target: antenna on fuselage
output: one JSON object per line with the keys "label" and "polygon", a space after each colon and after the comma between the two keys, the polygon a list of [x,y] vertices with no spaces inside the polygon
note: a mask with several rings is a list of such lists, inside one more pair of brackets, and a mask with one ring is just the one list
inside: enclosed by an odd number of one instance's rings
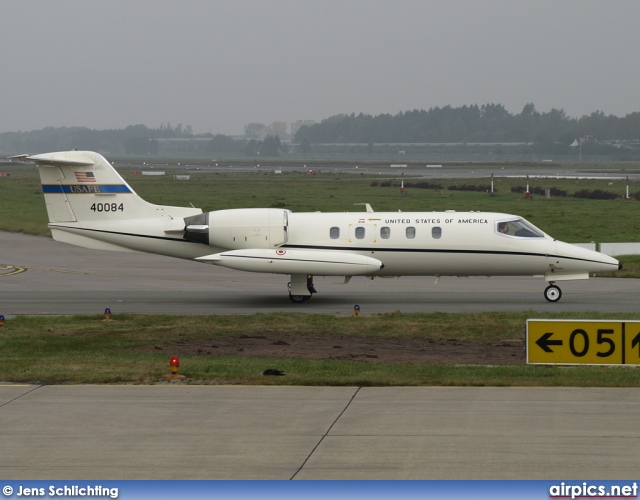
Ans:
{"label": "antenna on fuselage", "polygon": [[374,213],[374,211],[370,205],[371,204],[365,203],[354,203],[354,205],[364,205],[367,213]]}

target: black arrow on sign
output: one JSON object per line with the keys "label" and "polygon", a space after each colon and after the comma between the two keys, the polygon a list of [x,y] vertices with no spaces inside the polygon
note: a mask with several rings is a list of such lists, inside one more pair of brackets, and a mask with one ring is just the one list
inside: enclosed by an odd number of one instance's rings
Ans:
{"label": "black arrow on sign", "polygon": [[632,348],[639,344],[640,344],[640,334],[639,332],[633,340],[632,339],[632,344],[631,346]]}
{"label": "black arrow on sign", "polygon": [[546,352],[553,353],[553,350],[548,347],[554,345],[561,345],[563,344],[562,340],[549,340],[553,333],[546,333],[536,341],[537,345]]}

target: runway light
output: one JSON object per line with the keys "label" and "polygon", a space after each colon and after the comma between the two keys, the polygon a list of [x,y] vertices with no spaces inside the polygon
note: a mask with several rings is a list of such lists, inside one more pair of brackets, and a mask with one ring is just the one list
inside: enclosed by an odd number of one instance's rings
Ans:
{"label": "runway light", "polygon": [[177,374],[180,365],[178,356],[171,356],[169,363],[170,369],[171,367],[171,372],[173,375]]}
{"label": "runway light", "polygon": [[357,316],[359,315],[360,311],[360,307],[357,303],[354,307],[354,315]]}
{"label": "runway light", "polygon": [[104,312],[104,316],[105,320],[109,320],[111,315],[111,312],[110,308],[106,308]]}
{"label": "runway light", "polygon": [[4,315],[0,315],[0,326],[4,326],[5,322],[5,318]]}

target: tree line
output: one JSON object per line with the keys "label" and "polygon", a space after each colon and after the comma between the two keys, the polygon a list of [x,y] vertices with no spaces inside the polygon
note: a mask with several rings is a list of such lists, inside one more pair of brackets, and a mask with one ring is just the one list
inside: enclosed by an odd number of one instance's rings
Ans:
{"label": "tree line", "polygon": [[111,154],[134,155],[181,154],[199,156],[205,156],[229,153],[250,156],[277,156],[288,148],[281,142],[279,135],[268,135],[263,139],[248,138],[240,139],[221,134],[194,134],[191,126],[183,127],[181,123],[174,127],[162,124],[159,128],[150,128],[144,125],[134,125],[121,129],[95,130],[82,127],[49,127],[39,130],[24,132],[12,132],[0,133],[0,155],[20,154],[25,153],[33,154],[45,152],[70,150],[74,149],[95,151]]}
{"label": "tree line", "polygon": [[150,128],[144,125],[130,125],[123,129],[96,130],[83,127],[48,127],[38,130],[23,132],[6,132],[0,134],[0,151],[7,153],[31,153],[71,150],[75,148],[83,150],[101,151],[112,153],[145,154],[152,154],[158,151],[158,139],[165,138],[190,138],[195,137],[191,126],[179,124],[174,127],[169,122],[157,128]]}
{"label": "tree line", "polygon": [[545,113],[538,112],[533,103],[528,103],[519,114],[511,114],[500,104],[475,105],[456,107],[449,106],[379,115],[343,114],[332,116],[315,125],[301,127],[290,144],[286,140],[286,123],[275,122],[268,126],[252,122],[245,127],[245,138],[239,138],[221,134],[195,134],[191,126],[162,124],[157,128],[150,128],[144,125],[132,125],[122,129],[95,130],[82,127],[49,127],[36,131],[0,133],[0,154],[32,153],[77,149],[98,151],[113,154],[153,155],[158,154],[184,154],[220,156],[229,153],[254,157],[263,156],[277,156],[281,153],[291,151],[304,155],[313,152],[313,144],[367,144],[369,153],[373,151],[373,144],[398,143],[525,143],[533,152],[565,154],[577,139],[586,152],[606,155],[623,159],[640,157],[640,112],[634,112],[622,117],[607,115],[599,111],[577,118],[568,117],[563,110],[554,109]]}
{"label": "tree line", "polygon": [[598,111],[579,118],[571,118],[561,109],[554,109],[545,113],[538,112],[534,104],[529,103],[517,114],[511,114],[500,104],[475,105],[456,107],[448,106],[402,112],[395,115],[383,114],[374,116],[362,114],[338,115],[330,117],[315,125],[302,127],[296,134],[294,139],[297,144],[307,140],[310,144],[328,143],[480,143],[523,142],[541,144],[559,144],[568,145],[580,138],[593,137],[600,141],[626,141],[640,139],[640,112],[631,113],[621,118]]}

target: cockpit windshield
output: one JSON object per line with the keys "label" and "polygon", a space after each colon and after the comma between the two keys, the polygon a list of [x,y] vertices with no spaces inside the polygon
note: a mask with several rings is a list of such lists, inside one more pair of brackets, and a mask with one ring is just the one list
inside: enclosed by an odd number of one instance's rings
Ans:
{"label": "cockpit windshield", "polygon": [[511,220],[499,221],[496,224],[496,233],[501,234],[518,237],[529,238],[544,238],[544,234],[524,219],[520,218]]}

